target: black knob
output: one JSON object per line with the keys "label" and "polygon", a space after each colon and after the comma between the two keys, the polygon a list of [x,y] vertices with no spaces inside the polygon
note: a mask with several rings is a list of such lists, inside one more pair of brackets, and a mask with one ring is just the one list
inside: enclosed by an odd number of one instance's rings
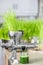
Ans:
{"label": "black knob", "polygon": [[25,46],[22,46],[22,51],[25,51]]}

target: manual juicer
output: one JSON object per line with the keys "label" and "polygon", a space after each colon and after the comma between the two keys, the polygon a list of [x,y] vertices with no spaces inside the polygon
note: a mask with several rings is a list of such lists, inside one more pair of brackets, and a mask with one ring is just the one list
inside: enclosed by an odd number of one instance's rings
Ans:
{"label": "manual juicer", "polygon": [[[23,60],[23,57],[26,51],[27,52],[29,48],[30,49],[30,48],[35,48],[36,47],[36,48],[39,46],[37,45],[37,40],[36,43],[29,43],[29,44],[25,44],[25,43],[21,42],[21,38],[23,34],[23,31],[17,31],[15,32],[15,31],[11,31],[9,32],[9,36],[11,40],[11,42],[9,42],[10,45],[6,45],[6,44],[2,45],[2,47],[6,47],[9,48],[12,51],[12,55],[10,56],[10,58],[9,58],[9,65],[12,65],[13,62],[14,64],[18,64],[19,62],[23,64],[25,64],[29,62],[27,60],[24,60],[24,62],[23,61],[21,61],[21,57],[22,57],[22,60]],[[23,51],[22,56],[20,56],[20,61],[18,61],[16,54],[18,52],[16,51],[17,49],[21,49]],[[25,62],[27,62],[25,63]],[[11,43],[11,44],[10,43]],[[28,59],[29,60],[29,59]]]}

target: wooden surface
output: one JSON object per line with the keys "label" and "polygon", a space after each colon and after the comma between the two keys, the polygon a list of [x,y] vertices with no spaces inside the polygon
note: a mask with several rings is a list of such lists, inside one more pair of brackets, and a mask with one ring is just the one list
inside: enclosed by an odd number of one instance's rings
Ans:
{"label": "wooden surface", "polygon": [[[36,51],[31,50],[27,51],[29,52],[29,64],[23,64],[26,65],[43,65],[43,51]],[[8,59],[10,55],[10,54],[7,50],[6,52]],[[20,54],[20,53],[17,53],[17,57],[19,60]],[[23,65],[21,64],[15,64],[18,65]],[[12,63],[12,65],[13,65],[13,64]]]}

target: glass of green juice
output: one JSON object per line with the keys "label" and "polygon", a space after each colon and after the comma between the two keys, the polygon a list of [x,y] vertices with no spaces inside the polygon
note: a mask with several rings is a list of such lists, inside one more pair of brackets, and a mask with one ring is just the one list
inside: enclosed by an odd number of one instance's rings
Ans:
{"label": "glass of green juice", "polygon": [[20,56],[20,63],[24,64],[28,64],[29,62],[29,56],[23,55],[25,56]]}

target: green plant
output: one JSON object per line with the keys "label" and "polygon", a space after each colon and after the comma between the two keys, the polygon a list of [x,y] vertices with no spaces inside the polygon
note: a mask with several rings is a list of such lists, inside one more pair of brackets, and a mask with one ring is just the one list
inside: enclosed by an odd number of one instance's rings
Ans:
{"label": "green plant", "polygon": [[[25,39],[28,40],[34,36],[36,36],[40,38],[43,38],[41,34],[43,34],[42,28],[43,30],[42,25],[43,27],[43,20],[38,19],[25,21],[26,20],[21,20],[17,19],[14,13],[10,12],[9,11],[6,15],[5,13],[4,20],[5,22],[3,24],[2,29],[0,29],[1,32],[0,33],[2,32],[2,34],[0,34],[0,38],[2,38],[8,39],[9,38],[8,33],[8,32],[12,30],[12,31],[23,30],[24,32],[23,38],[21,39]],[[40,21],[41,21],[41,22],[40,23]],[[1,36],[2,36],[3,37],[1,37]]]}

